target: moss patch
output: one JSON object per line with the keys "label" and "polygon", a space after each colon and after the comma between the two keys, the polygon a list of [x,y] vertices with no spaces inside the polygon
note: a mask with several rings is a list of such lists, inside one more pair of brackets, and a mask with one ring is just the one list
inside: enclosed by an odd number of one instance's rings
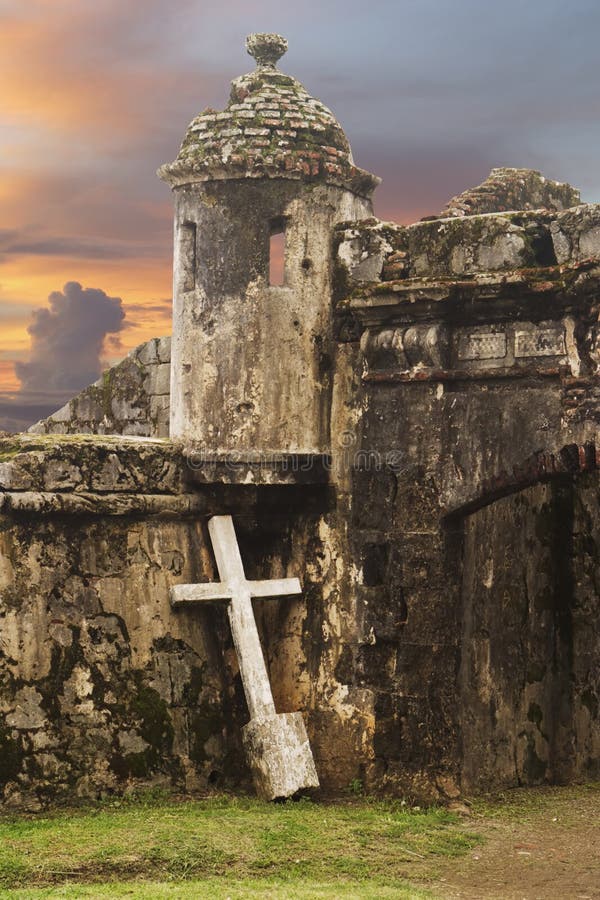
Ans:
{"label": "moss patch", "polygon": [[5,725],[0,723],[0,786],[4,787],[7,783],[15,779],[21,768],[22,756],[19,743],[12,738]]}
{"label": "moss patch", "polygon": [[130,709],[140,721],[140,733],[142,737],[149,745],[149,749],[145,751],[149,766],[154,767],[158,764],[163,754],[171,753],[174,736],[174,729],[169,714],[167,704],[154,689],[146,686],[138,686],[138,692],[131,702]]}
{"label": "moss patch", "polygon": [[193,717],[190,728],[190,735],[191,741],[190,756],[193,761],[197,763],[202,763],[208,758],[205,749],[205,744],[209,739],[213,735],[221,733],[224,724],[222,715],[219,710],[205,703]]}

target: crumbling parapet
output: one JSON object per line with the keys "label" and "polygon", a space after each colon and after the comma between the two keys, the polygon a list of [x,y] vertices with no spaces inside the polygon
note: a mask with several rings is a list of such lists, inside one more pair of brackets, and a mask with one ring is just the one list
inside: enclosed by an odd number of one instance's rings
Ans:
{"label": "crumbling parapet", "polygon": [[169,428],[171,338],[164,337],[151,340],[133,349],[124,360],[106,371],[98,381],[84,390],[51,416],[28,429],[30,433],[47,434],[117,434],[144,437],[168,437]]}
{"label": "crumbling parapet", "polygon": [[560,211],[580,204],[580,192],[569,184],[557,182],[546,178],[534,169],[504,168],[494,168],[484,182],[478,186],[467,190],[450,200],[440,214],[439,218],[454,217],[465,217],[479,214],[505,211],[544,210]]}
{"label": "crumbling parapet", "polygon": [[348,294],[357,285],[366,286],[418,278],[429,279],[440,277],[458,280],[465,276],[495,272],[513,273],[525,269],[540,269],[583,261],[598,256],[599,240],[598,207],[588,204],[558,215],[537,211],[514,213],[492,213],[464,218],[435,219],[408,226],[397,226],[371,219],[354,224],[338,226],[334,240],[338,270],[338,281]]}
{"label": "crumbling parapet", "polygon": [[[399,281],[407,278],[460,277],[472,274],[544,267],[583,260],[598,255],[600,229],[597,205],[580,205],[580,193],[569,185],[549,181],[533,171],[499,169],[479,188],[465,194],[465,199],[460,209],[449,204],[442,215],[428,218],[406,227],[369,218],[356,223],[342,223],[335,229],[334,246],[338,267],[338,283],[356,284]],[[474,202],[478,198],[485,198],[485,202]]]}

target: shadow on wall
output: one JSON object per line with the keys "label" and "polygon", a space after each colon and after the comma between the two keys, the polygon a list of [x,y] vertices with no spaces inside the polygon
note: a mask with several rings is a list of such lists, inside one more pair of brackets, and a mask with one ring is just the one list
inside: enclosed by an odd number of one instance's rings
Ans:
{"label": "shadow on wall", "polygon": [[599,472],[592,471],[573,477],[563,473],[499,499],[465,516],[462,522],[463,550],[461,662],[459,674],[463,790],[475,792],[495,788],[598,777],[599,766],[600,722],[598,715],[600,691],[600,638],[595,627],[600,611],[598,585],[600,550]]}

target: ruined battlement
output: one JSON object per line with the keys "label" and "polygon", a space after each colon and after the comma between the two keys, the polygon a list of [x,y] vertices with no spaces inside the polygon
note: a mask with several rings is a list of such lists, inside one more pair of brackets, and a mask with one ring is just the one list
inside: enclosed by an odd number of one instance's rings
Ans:
{"label": "ruined battlement", "polygon": [[546,178],[539,172],[527,169],[511,168],[494,168],[483,183],[462,193],[448,201],[439,218],[469,216],[493,212],[535,210],[561,211],[579,205],[581,201],[580,192],[569,184],[557,182]]}

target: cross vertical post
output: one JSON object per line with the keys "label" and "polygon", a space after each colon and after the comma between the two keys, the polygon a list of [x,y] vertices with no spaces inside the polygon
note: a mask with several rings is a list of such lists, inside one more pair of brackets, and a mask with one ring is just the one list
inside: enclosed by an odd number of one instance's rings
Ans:
{"label": "cross vertical post", "polygon": [[240,669],[240,673],[251,718],[267,715],[274,715],[276,711],[253,610],[251,591],[246,580],[233,524],[231,517],[212,517],[209,523],[209,530],[220,579],[231,589],[231,600],[228,604],[227,611]]}

